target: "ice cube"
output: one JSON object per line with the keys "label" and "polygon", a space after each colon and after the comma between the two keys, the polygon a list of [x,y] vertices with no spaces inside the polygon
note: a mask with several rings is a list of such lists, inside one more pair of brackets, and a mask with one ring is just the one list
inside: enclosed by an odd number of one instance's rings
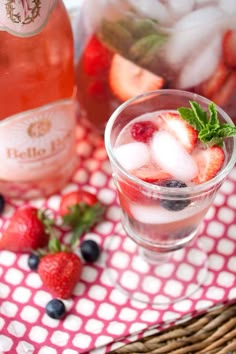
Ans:
{"label": "ice cube", "polygon": [[222,35],[217,34],[213,40],[201,51],[195,54],[183,67],[180,74],[178,83],[178,87],[182,89],[193,87],[199,84],[207,79],[213,74],[217,67],[220,59],[221,51],[221,45]]}
{"label": "ice cube", "polygon": [[180,30],[184,30],[189,29],[196,26],[200,27],[205,26],[206,28],[208,24],[212,24],[214,28],[219,25],[218,22],[219,20],[221,23],[223,13],[222,10],[215,6],[208,6],[196,10],[189,13],[185,16],[176,24],[176,28]]}
{"label": "ice cube", "polygon": [[178,67],[190,56],[198,50],[200,51],[202,46],[207,45],[217,33],[222,33],[225,27],[224,21],[227,17],[222,10],[216,7],[212,6],[208,6],[193,11],[184,16],[178,21],[174,27],[173,34],[167,44],[165,49],[165,53],[166,59],[169,63]]}
{"label": "ice cube", "polygon": [[132,142],[130,143],[124,144],[119,146],[114,149],[114,154],[118,161],[122,166],[124,169],[129,170],[136,169],[141,167],[147,163],[148,163],[149,159],[149,151],[147,145],[141,142]]}
{"label": "ice cube", "polygon": [[219,0],[219,6],[226,14],[231,15],[236,14],[236,1],[234,0]]}
{"label": "ice cube", "polygon": [[219,6],[224,12],[228,17],[227,24],[229,28],[236,29],[236,17],[235,19],[236,11],[236,1],[234,0],[219,0]]}
{"label": "ice cube", "polygon": [[191,11],[193,9],[195,2],[194,0],[177,0],[179,1],[173,0],[168,0],[168,7],[170,11],[170,12],[175,19],[178,19],[184,15],[185,15]]}
{"label": "ice cube", "polygon": [[151,144],[151,149],[153,158],[160,167],[165,171],[171,174],[175,178],[184,182],[188,182],[197,176],[198,171],[196,163],[190,155],[184,148],[178,140],[169,133],[165,131],[160,131],[154,134]]}
{"label": "ice cube", "polygon": [[216,0],[195,0],[196,7],[200,7],[211,4],[215,3]]}
{"label": "ice cube", "polygon": [[156,206],[151,206],[135,204],[131,204],[130,206],[130,210],[135,219],[140,222],[148,224],[155,224],[164,223],[162,224],[168,223],[186,218],[186,207],[184,210],[178,211],[170,211],[166,209],[165,209],[158,205]]}
{"label": "ice cube", "polygon": [[168,10],[165,5],[158,0],[128,0],[128,1],[135,10],[140,14],[156,20],[162,25],[166,25],[171,24],[172,19]]}

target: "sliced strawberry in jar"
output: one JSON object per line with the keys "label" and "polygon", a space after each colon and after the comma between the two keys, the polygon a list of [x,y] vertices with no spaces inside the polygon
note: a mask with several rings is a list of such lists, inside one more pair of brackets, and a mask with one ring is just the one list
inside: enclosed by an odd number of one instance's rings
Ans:
{"label": "sliced strawberry in jar", "polygon": [[112,60],[110,69],[109,80],[111,89],[114,95],[118,98],[123,102],[139,94],[158,89],[162,88],[164,84],[164,79],[141,67],[135,64],[118,54],[115,54]]}
{"label": "sliced strawberry in jar", "polygon": [[223,40],[223,51],[224,61],[226,64],[228,66],[232,68],[236,68],[236,30],[228,30],[225,34]]}
{"label": "sliced strawberry in jar", "polygon": [[229,100],[235,92],[236,88],[236,70],[234,71],[231,72],[231,73],[225,81],[223,85],[219,88],[219,90],[215,92],[216,93],[211,96],[211,100],[216,104],[220,106],[227,104]]}
{"label": "sliced strawberry in jar", "polygon": [[222,86],[229,75],[230,73],[230,69],[222,62],[220,62],[216,70],[212,76],[207,80],[203,83],[201,84],[199,88],[200,94],[208,98],[212,98],[210,97],[217,92]]}
{"label": "sliced strawberry in jar", "polygon": [[92,36],[87,45],[85,48],[83,56],[83,63],[85,72],[90,76],[95,76],[102,75],[107,72],[110,66],[111,61],[113,54],[109,49],[104,46],[98,38],[94,35],[95,36]]}
{"label": "sliced strawberry in jar", "polygon": [[132,174],[136,177],[146,182],[153,183],[155,183],[154,184],[159,182],[168,180],[172,178],[173,178],[173,176],[167,172],[164,171],[159,168],[155,168],[148,166],[143,166],[142,168],[135,170],[131,171],[131,175]]}
{"label": "sliced strawberry in jar", "polygon": [[222,167],[224,162],[225,157],[224,152],[222,148],[218,146],[213,146],[213,147],[203,150],[196,152],[193,156],[196,162],[198,169],[198,175],[193,181],[194,183],[199,184],[206,182],[210,180],[215,177]]}
{"label": "sliced strawberry in jar", "polygon": [[109,91],[108,86],[106,80],[98,79],[94,79],[93,82],[92,80],[88,86],[87,91],[88,95],[97,101],[102,101],[106,100],[109,96]]}
{"label": "sliced strawberry in jar", "polygon": [[191,152],[194,148],[197,142],[198,136],[198,134],[196,130],[192,127],[185,121],[184,121],[178,113],[170,112],[163,112],[157,115],[157,123],[158,127],[160,130],[164,130],[168,132],[176,138],[184,147],[188,152]]}

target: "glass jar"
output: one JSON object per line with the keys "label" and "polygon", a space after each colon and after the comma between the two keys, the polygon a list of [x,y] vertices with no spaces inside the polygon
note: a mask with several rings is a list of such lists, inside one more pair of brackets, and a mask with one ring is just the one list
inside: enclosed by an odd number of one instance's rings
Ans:
{"label": "glass jar", "polygon": [[147,91],[166,88],[187,90],[204,96],[221,106],[236,123],[236,0],[230,0],[124,0],[97,0],[95,10],[93,0],[85,0],[83,4],[75,31],[76,57],[76,78],[78,89],[78,101],[80,105],[80,115],[84,117],[98,130],[102,133],[109,116],[121,103],[135,95]]}

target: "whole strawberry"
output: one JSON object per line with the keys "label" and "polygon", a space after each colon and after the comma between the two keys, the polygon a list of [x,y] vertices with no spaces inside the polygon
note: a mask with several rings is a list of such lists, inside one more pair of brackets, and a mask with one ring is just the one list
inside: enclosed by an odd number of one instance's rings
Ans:
{"label": "whole strawberry", "polygon": [[98,203],[98,200],[95,194],[92,193],[85,190],[77,190],[68,193],[62,196],[62,198],[60,204],[59,212],[61,216],[71,213],[71,209],[74,205],[78,204],[83,203],[91,207]]}
{"label": "whole strawberry", "polygon": [[16,211],[10,220],[8,226],[3,232],[2,236],[0,239],[0,250],[4,250],[3,249],[16,252],[26,252],[40,248],[44,247],[48,244],[49,236],[44,223],[46,219],[45,215],[41,211],[34,207],[30,206],[25,206],[17,209]]}
{"label": "whole strawberry", "polygon": [[70,297],[72,293],[75,286],[80,278],[82,267],[82,261],[76,254],[69,251],[60,251],[58,252],[49,254],[41,258],[38,269],[38,273],[45,287],[55,296],[64,299],[66,299]]}

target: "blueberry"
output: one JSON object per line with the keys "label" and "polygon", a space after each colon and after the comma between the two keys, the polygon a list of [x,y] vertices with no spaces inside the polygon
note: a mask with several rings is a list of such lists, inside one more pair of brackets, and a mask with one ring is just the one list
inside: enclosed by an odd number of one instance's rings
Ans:
{"label": "blueberry", "polygon": [[0,194],[0,214],[2,214],[5,208],[5,200],[4,196]]}
{"label": "blueberry", "polygon": [[101,252],[100,248],[97,243],[93,240],[86,240],[81,243],[80,248],[83,259],[88,262],[95,262],[99,257]]}
{"label": "blueberry", "polygon": [[64,304],[61,300],[57,299],[53,299],[49,301],[46,306],[46,312],[48,316],[54,319],[58,319],[62,318],[65,314],[66,313],[66,309]]}
{"label": "blueberry", "polygon": [[40,260],[40,257],[36,254],[33,253],[29,255],[28,260],[28,265],[31,270],[37,270]]}
{"label": "blueberry", "polygon": [[[189,205],[190,203],[190,201],[186,195],[183,195],[183,199],[181,195],[177,195],[176,196],[182,198],[180,199],[161,199],[160,203],[162,207],[168,210],[173,211],[179,211],[183,209]],[[161,184],[161,186],[171,188],[183,188],[188,186],[184,183],[184,182],[176,180],[167,180]]]}

